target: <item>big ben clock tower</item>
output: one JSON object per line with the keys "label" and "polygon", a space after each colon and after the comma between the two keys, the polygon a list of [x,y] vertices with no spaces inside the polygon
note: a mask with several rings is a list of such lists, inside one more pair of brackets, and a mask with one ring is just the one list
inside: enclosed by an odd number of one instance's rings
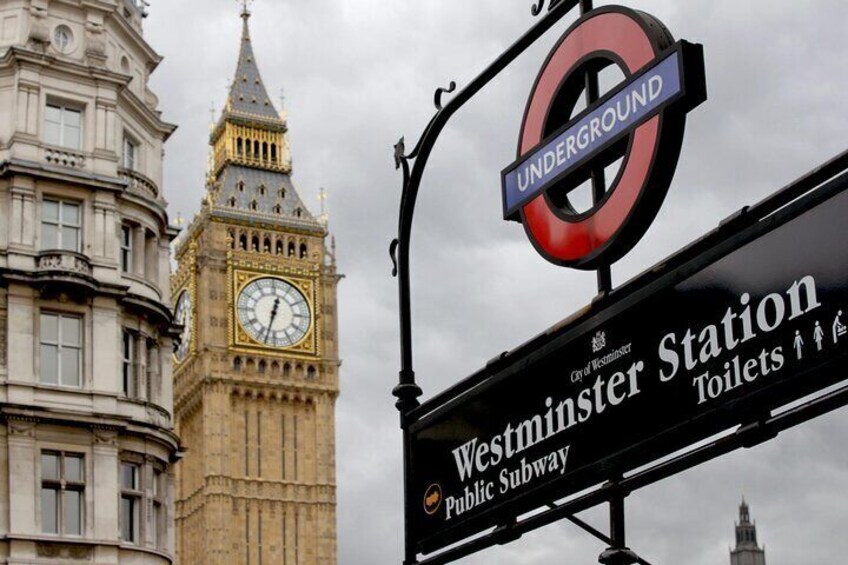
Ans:
{"label": "big ben clock tower", "polygon": [[263,563],[336,565],[334,404],[339,391],[336,306],[337,276],[333,251],[326,246],[326,222],[312,216],[293,187],[285,117],[277,113],[260,77],[248,29],[250,13],[244,8],[240,55],[226,106],[211,135],[212,160],[202,209],[179,239],[176,251],[178,269],[172,280],[175,315],[183,329],[180,343],[174,353],[175,411],[178,432],[188,452],[177,468],[177,499],[178,559],[183,563],[259,565]]}

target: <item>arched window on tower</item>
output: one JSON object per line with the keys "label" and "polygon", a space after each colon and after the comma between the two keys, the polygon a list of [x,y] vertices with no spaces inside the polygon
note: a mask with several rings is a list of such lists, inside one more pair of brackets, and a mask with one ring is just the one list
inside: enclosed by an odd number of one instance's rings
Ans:
{"label": "arched window on tower", "polygon": [[282,200],[283,199],[286,197],[286,190],[285,188],[281,188],[279,191],[279,196]]}
{"label": "arched window on tower", "polygon": [[295,256],[296,250],[296,246],[294,242],[289,242],[288,247],[288,256],[292,257]]}
{"label": "arched window on tower", "polygon": [[266,372],[267,366],[266,361],[261,359],[258,363],[258,367],[257,369],[260,374],[264,374]]}
{"label": "arched window on tower", "polygon": [[267,253],[271,253],[272,249],[271,239],[266,237],[264,241],[263,247],[263,251]]}
{"label": "arched window on tower", "polygon": [[317,373],[315,367],[310,365],[307,370],[307,380],[310,381],[314,381],[316,377]]}
{"label": "arched window on tower", "polygon": [[259,188],[259,192],[261,196],[265,196],[267,191],[266,187],[263,183]]}
{"label": "arched window on tower", "polygon": [[243,233],[243,234],[240,235],[239,241],[239,245],[242,250],[247,250],[248,246],[248,240],[247,235]]}
{"label": "arched window on tower", "polygon": [[278,204],[274,206],[274,209],[273,209],[276,214],[280,214],[282,213],[282,209],[280,205]]}
{"label": "arched window on tower", "polygon": [[259,246],[260,244],[258,235],[254,235],[252,239],[252,251],[258,252],[259,250]]}
{"label": "arched window on tower", "polygon": [[258,207],[258,204],[256,200],[255,199],[251,201],[250,205],[250,209],[254,211],[256,211]]}
{"label": "arched window on tower", "polygon": [[233,230],[228,230],[228,237],[230,248],[233,249],[235,248],[235,234]]}
{"label": "arched window on tower", "polygon": [[277,240],[276,245],[276,254],[281,256],[284,252],[284,245],[282,241],[281,240]]}
{"label": "arched window on tower", "polygon": [[274,163],[278,162],[277,161],[277,147],[275,143],[271,143],[271,161]]}
{"label": "arched window on tower", "polygon": [[263,142],[262,147],[262,157],[264,161],[268,161],[269,156],[268,151],[268,144],[267,142]]}
{"label": "arched window on tower", "polygon": [[233,361],[233,367],[234,371],[239,372],[241,371],[242,366],[242,362],[240,357],[236,357]]}
{"label": "arched window on tower", "polygon": [[245,155],[249,160],[252,156],[252,142],[250,139],[246,139],[245,142]]}
{"label": "arched window on tower", "polygon": [[239,157],[242,157],[244,153],[244,149],[243,138],[239,137],[237,140],[237,153]]}
{"label": "arched window on tower", "polygon": [[300,246],[300,253],[299,255],[301,259],[306,258],[307,256],[307,245],[303,242]]}
{"label": "arched window on tower", "polygon": [[259,159],[260,155],[260,143],[257,139],[255,142],[254,140],[254,157],[255,159]]}
{"label": "arched window on tower", "polygon": [[283,375],[286,379],[287,378],[291,376],[291,367],[290,363],[286,362],[283,367]]}
{"label": "arched window on tower", "polygon": [[302,216],[302,209],[298,207],[298,208],[295,209],[294,213],[297,218],[303,217]]}
{"label": "arched window on tower", "polygon": [[230,197],[228,200],[228,204],[229,206],[234,208],[236,205],[236,201],[235,197]]}
{"label": "arched window on tower", "polygon": [[237,190],[240,192],[244,192],[245,184],[243,181],[239,181],[237,184]]}

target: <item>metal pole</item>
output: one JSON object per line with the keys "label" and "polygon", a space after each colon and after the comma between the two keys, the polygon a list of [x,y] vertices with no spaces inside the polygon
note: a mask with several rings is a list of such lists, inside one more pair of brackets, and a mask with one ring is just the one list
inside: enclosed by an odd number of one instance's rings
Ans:
{"label": "metal pole", "polygon": [[[414,565],[418,563],[417,558],[417,552],[412,539],[411,522],[412,524],[411,509],[408,500],[405,500],[404,509],[404,519],[405,523],[404,534],[404,565]],[[409,431],[402,414],[403,453],[404,461],[404,490],[406,491],[412,473]]]}
{"label": "metal pole", "polygon": [[604,565],[631,565],[641,562],[640,558],[626,546],[625,519],[625,493],[622,489],[620,482],[624,477],[619,476],[607,486],[612,491],[609,499],[610,521],[610,546],[599,557],[599,562]]}
{"label": "metal pole", "polygon": [[620,549],[626,547],[625,517],[624,498],[619,491],[614,496],[610,502],[610,533],[611,545],[613,548]]}
{"label": "metal pole", "polygon": [[[606,190],[605,173],[603,167],[594,167],[591,171],[593,205],[597,205],[604,197]],[[598,77],[597,73],[591,70],[587,70],[585,77],[585,96],[587,108],[600,98]],[[612,289],[611,270],[609,264],[599,265],[597,272],[597,283],[599,295],[608,292]],[[593,9],[593,0],[580,0],[581,17]]]}

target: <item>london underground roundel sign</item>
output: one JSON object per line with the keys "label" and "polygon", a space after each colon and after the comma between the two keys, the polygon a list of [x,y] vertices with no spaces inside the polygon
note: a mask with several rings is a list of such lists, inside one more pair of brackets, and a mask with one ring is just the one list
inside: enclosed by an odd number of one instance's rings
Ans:
{"label": "london underground roundel sign", "polygon": [[[542,256],[558,265],[588,269],[612,263],[628,252],[641,238],[656,215],[671,182],[681,150],[686,114],[706,100],[702,46],[675,40],[664,25],[649,14],[612,5],[590,12],[575,23],[555,46],[539,74],[528,101],[519,139],[518,159],[502,172],[504,218],[521,222],[530,240]],[[607,190],[587,211],[577,212],[569,199],[569,192],[591,178],[593,173],[621,159],[619,171]],[[586,87],[587,73],[597,73],[611,65],[619,67],[626,79],[575,117],[571,116]]]}

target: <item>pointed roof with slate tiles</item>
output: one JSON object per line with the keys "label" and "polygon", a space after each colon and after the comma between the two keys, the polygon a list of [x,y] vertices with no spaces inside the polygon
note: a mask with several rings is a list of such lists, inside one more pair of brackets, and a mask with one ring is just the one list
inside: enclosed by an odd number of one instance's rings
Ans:
{"label": "pointed roof with slate tiles", "polygon": [[283,121],[275,109],[262,80],[252,46],[248,21],[251,15],[245,6],[242,12],[243,27],[239,57],[236,72],[230,90],[225,113],[231,114],[250,119],[257,118],[278,122]]}
{"label": "pointed roof with slate tiles", "polygon": [[[326,229],[308,210],[301,199],[291,179],[290,164],[284,165],[287,161],[287,123],[277,112],[270,100],[258,69],[250,38],[249,24],[250,13],[245,6],[242,12],[243,27],[238,64],[225,109],[211,136],[213,151],[221,156],[209,182],[209,201],[214,215],[238,221],[247,221],[278,225],[282,227],[323,233]],[[241,148],[242,139],[238,140],[238,152],[234,153],[226,132],[229,124],[244,126],[255,132],[274,132],[271,138],[282,142],[272,152],[270,146],[257,151],[248,149],[255,143],[258,148],[261,142],[245,140],[244,154]]]}

